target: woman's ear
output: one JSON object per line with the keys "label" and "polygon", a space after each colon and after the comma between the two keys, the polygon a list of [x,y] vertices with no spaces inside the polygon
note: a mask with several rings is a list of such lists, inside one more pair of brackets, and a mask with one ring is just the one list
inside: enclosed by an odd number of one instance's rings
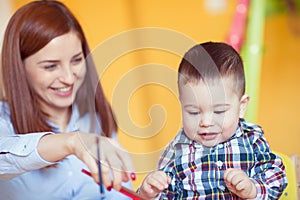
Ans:
{"label": "woman's ear", "polygon": [[249,95],[247,94],[245,94],[241,97],[240,102],[240,108],[239,117],[242,118],[243,118],[246,112],[247,106],[250,99]]}

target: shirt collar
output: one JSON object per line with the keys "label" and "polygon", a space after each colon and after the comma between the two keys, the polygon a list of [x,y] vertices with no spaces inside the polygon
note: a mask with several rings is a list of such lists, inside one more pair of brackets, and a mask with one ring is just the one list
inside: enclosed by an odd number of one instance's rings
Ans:
{"label": "shirt collar", "polygon": [[[73,105],[72,108],[72,110],[69,122],[66,129],[66,132],[74,132],[79,130],[79,128],[77,124],[78,119],[79,121],[80,115],[79,110],[77,105]],[[54,133],[57,133],[61,132],[60,128],[54,123],[50,121],[48,121],[48,123],[52,128]]]}

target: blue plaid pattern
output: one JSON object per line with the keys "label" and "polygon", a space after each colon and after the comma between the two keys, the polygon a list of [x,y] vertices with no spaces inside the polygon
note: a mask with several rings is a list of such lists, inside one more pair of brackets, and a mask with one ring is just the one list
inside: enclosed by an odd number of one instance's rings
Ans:
{"label": "blue plaid pattern", "polygon": [[285,168],[279,156],[272,153],[260,127],[245,121],[244,119],[240,119],[236,132],[228,141],[221,143],[213,147],[205,147],[187,138],[182,130],[180,131],[173,141],[166,147],[161,156],[158,165],[158,169],[162,170],[172,178],[172,181],[168,188],[161,193],[157,199],[186,199],[190,200],[207,199],[240,199],[236,195],[230,192],[226,187],[223,177],[225,170],[229,168],[238,168],[243,170],[251,179],[257,187],[258,194],[256,199],[263,199],[274,200],[279,198],[287,184]]}

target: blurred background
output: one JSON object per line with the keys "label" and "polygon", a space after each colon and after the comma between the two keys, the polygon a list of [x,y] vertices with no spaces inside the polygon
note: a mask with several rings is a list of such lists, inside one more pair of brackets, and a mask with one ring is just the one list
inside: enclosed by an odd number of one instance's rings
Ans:
{"label": "blurred background", "polygon": [[[161,0],[112,0],[108,1],[96,0],[62,0],[73,12],[82,25],[89,43],[106,96],[111,103],[120,127],[118,133],[119,140],[125,148],[132,154],[138,174],[138,180],[133,184],[136,189],[145,174],[155,168],[158,157],[165,145],[174,137],[181,127],[180,105],[177,99],[176,73],[181,57],[187,49],[197,43],[208,41],[219,41],[226,42],[234,46],[241,54],[244,61],[246,73],[247,90],[251,98],[246,119],[262,126],[272,149],[287,155],[300,154],[300,59],[300,0],[193,0],[183,1]],[[8,19],[16,9],[30,1],[26,0],[0,0],[0,28],[1,46],[3,33]]]}

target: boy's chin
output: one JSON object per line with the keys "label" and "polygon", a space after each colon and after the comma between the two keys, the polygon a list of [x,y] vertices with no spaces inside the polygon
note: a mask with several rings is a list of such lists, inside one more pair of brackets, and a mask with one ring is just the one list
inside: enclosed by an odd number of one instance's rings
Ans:
{"label": "boy's chin", "polygon": [[213,147],[223,142],[223,141],[220,136],[219,134],[218,136],[213,139],[208,140],[200,139],[197,141],[197,140],[195,141],[202,145],[206,147]]}

